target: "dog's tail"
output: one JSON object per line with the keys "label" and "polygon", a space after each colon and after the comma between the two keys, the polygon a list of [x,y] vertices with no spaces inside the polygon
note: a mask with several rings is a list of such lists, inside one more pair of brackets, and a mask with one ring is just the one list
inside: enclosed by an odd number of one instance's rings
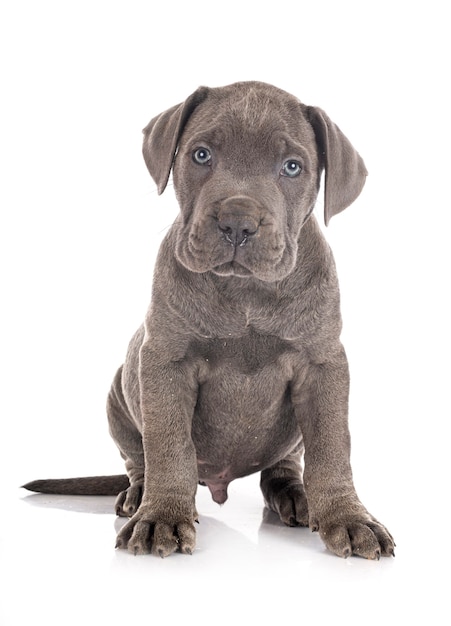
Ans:
{"label": "dog's tail", "polygon": [[31,491],[48,494],[71,495],[117,495],[122,491],[126,490],[130,485],[127,475],[114,475],[110,476],[85,477],[60,479],[47,479],[31,481],[21,487]]}

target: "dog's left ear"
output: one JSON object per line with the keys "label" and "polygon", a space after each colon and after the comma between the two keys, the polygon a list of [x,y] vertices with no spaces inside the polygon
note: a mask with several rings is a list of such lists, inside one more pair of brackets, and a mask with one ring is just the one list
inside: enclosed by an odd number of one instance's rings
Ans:
{"label": "dog's left ear", "polygon": [[159,194],[163,193],[166,187],[172,167],[178,144],[184,128],[189,118],[195,109],[207,96],[208,88],[200,87],[188,97],[186,101],[171,108],[152,119],[143,130],[144,137],[143,142],[143,156],[148,169],[157,186]]}
{"label": "dog's left ear", "polygon": [[314,107],[307,107],[309,119],[314,130],[320,156],[325,173],[324,221],[327,226],[330,218],[347,208],[359,195],[366,181],[367,171],[363,160],[345,136],[340,130],[320,108]]}

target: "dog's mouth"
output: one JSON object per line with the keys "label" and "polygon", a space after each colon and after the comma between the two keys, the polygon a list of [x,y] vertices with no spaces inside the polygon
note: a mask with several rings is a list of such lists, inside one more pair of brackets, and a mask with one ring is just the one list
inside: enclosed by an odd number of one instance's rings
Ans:
{"label": "dog's mouth", "polygon": [[230,242],[232,235],[224,226],[219,231],[215,221],[210,219],[189,222],[187,225],[177,224],[175,251],[177,260],[190,271],[198,273],[211,272],[217,276],[241,279],[254,279],[269,282],[283,280],[293,269],[296,261],[297,241],[288,235],[283,228],[277,229],[272,225],[263,223],[255,233],[248,235],[242,227],[238,244],[236,238]]}
{"label": "dog's mouth", "polygon": [[232,261],[218,265],[211,270],[216,274],[222,276],[229,276],[231,275],[239,277],[248,277],[254,275],[250,270],[234,260]]}

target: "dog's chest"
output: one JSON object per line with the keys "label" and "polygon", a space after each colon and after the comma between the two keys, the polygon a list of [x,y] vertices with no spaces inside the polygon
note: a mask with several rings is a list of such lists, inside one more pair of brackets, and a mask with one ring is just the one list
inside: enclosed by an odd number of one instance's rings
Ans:
{"label": "dog's chest", "polygon": [[259,335],[251,329],[240,337],[233,337],[229,335],[219,338],[197,343],[194,348],[195,353],[200,357],[202,364],[200,368],[200,378],[207,380],[212,377],[216,377],[218,370],[222,371],[224,376],[226,371],[230,374],[249,376],[257,375],[264,369],[272,366],[284,355],[294,351],[292,346],[289,342],[270,335]]}
{"label": "dog's chest", "polygon": [[291,402],[290,382],[298,355],[289,343],[273,336],[261,336],[251,331],[247,336],[240,338],[228,338],[211,340],[198,347],[199,371],[199,388],[192,433],[198,456],[203,461],[201,474],[206,479],[221,475],[225,467],[229,467],[228,474],[232,478],[262,469],[287,454],[299,440],[300,432]]}

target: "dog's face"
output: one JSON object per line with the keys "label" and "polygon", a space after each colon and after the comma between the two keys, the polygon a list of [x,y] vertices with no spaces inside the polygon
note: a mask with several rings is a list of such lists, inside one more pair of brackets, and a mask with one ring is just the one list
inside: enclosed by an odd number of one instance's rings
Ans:
{"label": "dog's face", "polygon": [[[215,89],[199,88],[184,104],[173,108],[152,120],[146,129],[143,150],[147,165],[161,192],[164,188],[172,165],[175,189],[181,212],[176,224],[177,238],[176,256],[185,267],[194,272],[210,271],[223,276],[253,277],[268,282],[281,280],[292,271],[296,262],[300,229],[313,211],[322,172],[333,152],[336,163],[329,168],[338,182],[332,182],[328,211],[326,187],[326,219],[352,202],[361,189],[366,173],[363,162],[344,136],[321,110],[303,105],[293,96],[267,84],[250,82]],[[344,186],[335,194],[334,186]]]}
{"label": "dog's face", "polygon": [[208,98],[198,106],[191,116],[182,135],[174,167],[174,185],[181,209],[176,252],[179,261],[193,272],[204,272],[210,270],[219,275],[253,276],[264,281],[280,280],[292,271],[296,260],[298,233],[315,202],[319,181],[317,150],[313,129],[305,118],[297,101],[288,102],[274,90],[249,89],[244,92],[233,89],[212,91]]}

